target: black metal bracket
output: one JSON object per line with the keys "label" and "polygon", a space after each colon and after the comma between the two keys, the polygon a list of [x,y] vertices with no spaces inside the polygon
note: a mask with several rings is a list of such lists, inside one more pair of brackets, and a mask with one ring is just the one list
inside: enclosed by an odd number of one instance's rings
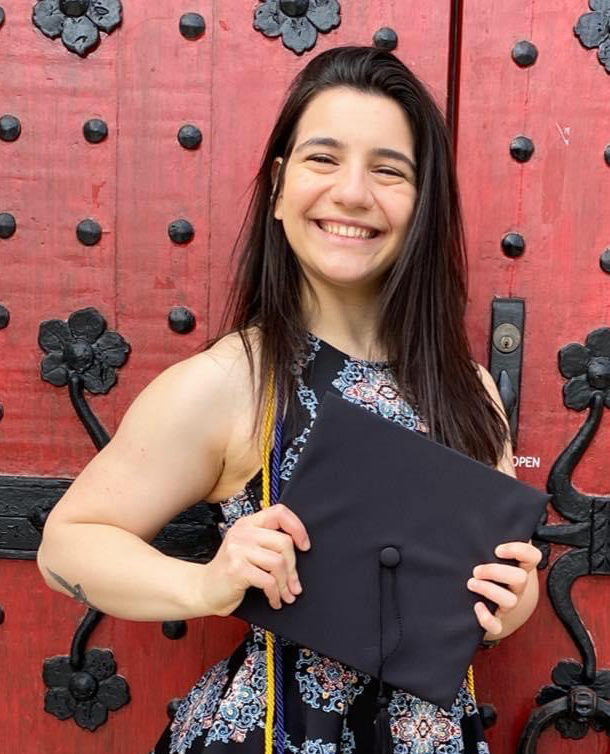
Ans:
{"label": "black metal bracket", "polygon": [[519,401],[522,364],[525,303],[523,298],[494,298],[492,302],[492,314],[489,356],[489,370],[497,385],[509,422],[513,450],[517,444]]}

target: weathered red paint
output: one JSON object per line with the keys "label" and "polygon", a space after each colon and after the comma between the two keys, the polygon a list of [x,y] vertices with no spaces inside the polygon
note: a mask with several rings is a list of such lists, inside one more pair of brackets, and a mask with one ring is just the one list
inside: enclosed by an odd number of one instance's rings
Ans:
{"label": "weathered red paint", "polygon": [[[0,400],[6,409],[0,439],[1,473],[74,477],[95,452],[63,391],[39,380],[40,351],[36,342],[39,322],[94,305],[131,344],[132,352],[111,394],[88,399],[111,434],[132,399],[159,371],[190,354],[216,327],[225,297],[230,255],[262,148],[289,81],[311,56],[338,44],[367,44],[379,26],[392,26],[399,35],[398,56],[426,81],[443,108],[446,100],[450,4],[356,0],[344,4],[341,27],[319,38],[314,50],[299,57],[251,28],[255,3],[211,2],[198,9],[207,20],[203,38],[188,42],[177,31],[181,8],[168,1],[125,4],[123,23],[84,61],[41,34],[31,23],[31,4],[4,0],[6,20],[0,34],[3,85],[0,111],[18,116],[24,129],[17,143],[0,143],[0,210],[16,215],[17,234],[1,242],[2,270],[0,300],[11,312],[11,325],[1,332]],[[476,359],[487,364],[491,297],[513,295],[526,298],[525,353],[517,456],[540,457],[540,466],[519,465],[518,477],[544,488],[551,464],[578,428],[581,419],[563,407],[556,351],[608,321],[607,275],[598,268],[598,255],[608,244],[609,173],[601,156],[606,142],[608,75],[572,34],[572,26],[587,8],[584,0],[505,0],[501,4],[469,0],[464,9],[457,126],[458,164],[468,233],[471,279],[468,325]],[[128,754],[147,752],[166,722],[166,702],[186,691],[206,667],[229,652],[243,634],[243,623],[228,618],[190,621],[186,639],[169,643],[158,624],[140,624],[106,618],[95,632],[90,646],[111,647],[131,687],[132,701],[92,735],[43,712],[42,659],[66,652],[83,608],[46,588],[33,562],[0,561],[0,600],[7,617],[0,629],[0,723],[3,741],[22,754]],[[540,687],[559,658],[576,656],[573,645],[547,603],[543,575],[541,605],[529,624],[498,648],[478,655],[475,666],[479,702],[494,703],[499,723],[488,733],[494,754],[511,754]],[[600,668],[610,665],[610,633],[601,578],[590,578],[576,585],[575,592],[598,648]],[[604,492],[603,460],[609,432],[603,425],[575,480],[583,489]],[[582,742],[563,742],[549,731],[540,750],[597,754],[607,751],[607,739],[590,735]],[[172,333],[165,322],[170,308],[187,305],[197,316],[197,328],[185,337]],[[512,46],[520,38],[532,39],[541,52],[536,66],[520,70],[509,57]],[[87,248],[75,240],[75,225],[86,216],[98,220],[103,230],[101,243]],[[511,229],[524,234],[528,246],[522,259],[509,260],[500,253],[500,238]],[[535,140],[536,154],[523,166],[508,156],[509,141],[521,132]],[[184,248],[169,241],[166,226],[183,216],[195,226],[194,240]],[[82,137],[82,123],[95,116],[107,121],[110,133],[106,142],[91,146]],[[195,123],[203,132],[202,146],[195,152],[180,148],[175,135],[183,123]]]}

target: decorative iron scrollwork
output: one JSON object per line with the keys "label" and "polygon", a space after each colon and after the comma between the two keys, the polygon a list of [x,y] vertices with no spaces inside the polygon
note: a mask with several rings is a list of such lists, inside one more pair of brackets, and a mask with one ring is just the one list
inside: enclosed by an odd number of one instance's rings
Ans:
{"label": "decorative iron scrollwork", "polygon": [[610,0],[589,0],[589,6],[592,12],[581,15],[573,30],[583,46],[589,49],[598,47],[597,57],[599,61],[610,74]]}
{"label": "decorative iron scrollwork", "polygon": [[598,670],[594,644],[572,600],[571,591],[576,579],[588,575],[610,574],[610,497],[587,495],[575,489],[571,479],[575,468],[592,441],[601,420],[604,406],[610,407],[610,327],[601,327],[589,333],[584,344],[570,343],[559,351],[559,371],[567,379],[563,391],[565,407],[578,411],[588,410],[588,416],[572,440],[555,461],[549,475],[547,490],[552,496],[552,505],[567,522],[551,525],[543,522],[537,528],[534,542],[563,544],[576,548],[561,555],[552,565],[548,575],[547,588],[551,604],[578,648],[583,660],[582,664],[569,660],[559,661],[552,671],[552,684],[542,688],[536,699],[539,709],[533,710],[519,742],[518,754],[534,754],[539,736],[552,723],[564,738],[582,739],[590,729],[610,735],[610,670]]}
{"label": "decorative iron scrollwork", "polygon": [[80,666],[74,667],[69,656],[58,656],[46,659],[43,668],[43,679],[47,689],[45,696],[45,710],[62,721],[73,717],[77,726],[93,731],[106,722],[109,710],[116,711],[130,701],[128,685],[123,677],[116,674],[116,664],[112,650],[91,649],[85,652]]}
{"label": "decorative iron scrollwork", "polygon": [[[84,389],[95,394],[106,394],[117,382],[117,371],[127,360],[131,346],[118,332],[108,329],[105,319],[97,309],[90,307],[73,312],[66,321],[57,319],[42,321],[37,342],[46,354],[41,363],[41,378],[57,387],[68,386],[72,405],[98,451],[109,442],[109,435],[84,398]],[[73,637],[70,655],[45,659],[43,676],[48,689],[45,699],[45,710],[63,720],[73,717],[77,725],[93,731],[107,720],[108,710],[115,710],[129,702],[129,688],[124,678],[116,675],[116,664],[111,650],[86,649],[87,642],[104,614],[93,608],[87,610]],[[36,486],[30,478],[2,480],[7,486],[7,494],[0,497],[0,557],[34,557],[46,518],[62,492],[67,488],[69,480],[44,480]],[[212,559],[220,543],[217,524],[219,514],[202,501],[177,516],[158,533],[151,545],[168,555],[201,562]],[[172,621],[162,624],[167,638],[180,639],[186,632],[186,622]],[[3,520],[12,537],[3,550]],[[35,497],[32,490],[40,488],[47,494]]]}
{"label": "decorative iron scrollwork", "polygon": [[259,6],[255,9],[253,27],[268,37],[276,37],[281,36],[284,46],[299,55],[305,51],[313,48],[316,42],[318,32],[326,33],[340,25],[340,6],[338,0],[261,0]]}
{"label": "decorative iron scrollwork", "polygon": [[64,46],[69,50],[83,57],[96,47],[100,40],[99,30],[109,34],[121,23],[122,7],[120,0],[41,0],[33,7],[32,20],[34,24],[45,36],[54,39],[61,35]]}

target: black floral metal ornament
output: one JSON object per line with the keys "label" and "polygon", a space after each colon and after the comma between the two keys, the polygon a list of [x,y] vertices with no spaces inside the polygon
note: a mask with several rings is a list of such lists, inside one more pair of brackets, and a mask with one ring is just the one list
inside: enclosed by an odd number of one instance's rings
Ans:
{"label": "black floral metal ornament", "polygon": [[542,687],[536,699],[539,708],[533,710],[519,740],[517,754],[535,754],[538,740],[543,730],[552,724],[564,738],[580,739],[586,736],[590,729],[610,735],[610,669],[598,670],[595,644],[572,600],[572,589],[577,579],[591,575],[610,575],[610,496],[590,495],[577,490],[572,481],[573,472],[595,436],[606,406],[610,408],[610,327],[601,327],[589,333],[584,344],[570,342],[558,352],[558,368],[567,381],[563,389],[565,407],[577,411],[588,409],[588,414],[579,430],[555,461],[549,474],[546,490],[552,495],[552,505],[565,521],[555,524],[542,523],[537,526],[534,542],[561,544],[570,548],[556,559],[549,570],[547,588],[551,605],[580,652],[582,663],[561,659],[552,670],[552,684]]}
{"label": "black floral metal ornament", "polygon": [[45,696],[45,710],[59,719],[63,721],[72,717],[78,726],[93,731],[106,722],[109,710],[116,711],[130,701],[128,685],[123,677],[116,674],[117,667],[111,650],[92,649],[86,651],[80,667],[74,666],[69,656],[58,656],[46,659],[43,666],[43,679],[47,689]]}
{"label": "black floral metal ornament", "polygon": [[40,346],[48,355],[44,357],[41,363],[41,375],[42,379],[58,387],[67,385],[71,375],[76,375],[82,383],[83,387],[95,394],[106,394],[116,382],[116,369],[124,364],[130,350],[130,346],[119,333],[107,329],[105,318],[93,306],[73,312],[68,318],[67,322],[57,319],[44,321],[40,324],[38,342]]}
{"label": "black floral metal ornament", "polygon": [[120,0],[41,0],[33,7],[32,18],[33,22],[47,37],[54,39],[61,35],[64,46],[69,50],[81,56],[85,56],[98,45],[100,39],[99,30],[109,34],[121,23],[122,9]]}
{"label": "black floral metal ornament", "polygon": [[610,74],[610,0],[589,0],[589,6],[592,12],[583,14],[574,27],[574,32],[584,47],[588,49],[598,47],[597,57],[599,61]]}
{"label": "black floral metal ornament", "polygon": [[254,13],[253,27],[268,37],[274,37],[281,36],[284,46],[299,55],[305,51],[313,48],[316,42],[318,32],[326,33],[340,25],[340,6],[338,0],[262,0]]}

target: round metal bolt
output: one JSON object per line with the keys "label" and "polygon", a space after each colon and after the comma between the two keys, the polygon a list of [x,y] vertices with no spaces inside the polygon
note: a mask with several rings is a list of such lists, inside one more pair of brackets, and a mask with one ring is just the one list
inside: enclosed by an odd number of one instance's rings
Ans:
{"label": "round metal bolt", "polygon": [[530,159],[534,152],[534,144],[530,138],[523,136],[518,136],[510,143],[510,154],[517,162],[526,162]]}
{"label": "round metal bolt", "polygon": [[290,17],[295,17],[304,16],[309,7],[309,0],[280,0],[279,6],[281,11],[286,15]]}
{"label": "round metal bolt", "polygon": [[178,141],[183,148],[192,150],[197,149],[201,143],[202,139],[202,133],[200,129],[194,125],[190,124],[184,124],[179,130],[177,136]]}
{"label": "round metal bolt", "polygon": [[90,143],[98,143],[106,139],[108,132],[107,124],[101,119],[94,118],[87,121],[83,127],[83,133],[86,140]]}
{"label": "round metal bolt", "polygon": [[508,233],[502,238],[501,247],[504,254],[509,257],[514,258],[521,256],[525,249],[525,242],[523,237],[517,233]]}
{"label": "round metal bolt", "polygon": [[600,256],[600,265],[601,269],[607,273],[610,273],[610,246],[602,252]]}
{"label": "round metal bolt", "polygon": [[187,220],[183,218],[179,218],[168,225],[168,234],[171,240],[179,244],[185,244],[191,241],[194,235],[194,229],[191,223]]}
{"label": "round metal bolt", "polygon": [[523,40],[516,43],[512,50],[512,57],[515,63],[521,67],[527,67],[532,65],[536,62],[538,54],[537,48],[530,42],[526,40]]}
{"label": "round metal bolt", "polygon": [[174,307],[170,312],[168,316],[168,321],[171,331],[181,334],[186,334],[190,332],[194,329],[196,322],[194,314],[187,307]]}
{"label": "round metal bolt", "polygon": [[172,640],[178,640],[184,637],[187,632],[187,625],[185,620],[177,620],[175,621],[164,621],[162,624],[162,631],[165,637]]}
{"label": "round metal bolt", "polygon": [[20,135],[21,131],[21,127],[19,119],[9,114],[4,114],[0,119],[0,139],[7,142],[15,141]]}
{"label": "round metal bolt", "polygon": [[391,27],[381,27],[373,34],[373,45],[378,48],[391,51],[397,47],[398,39],[397,34]]}
{"label": "round metal bolt", "polygon": [[9,213],[0,213],[0,238],[5,239],[10,238],[14,233],[16,229],[16,223],[15,219],[13,215]]}
{"label": "round metal bolt", "polygon": [[77,227],[76,234],[79,241],[85,245],[90,246],[97,244],[100,240],[102,235],[101,226],[94,220],[87,218],[79,223]]}
{"label": "round metal bolt", "polygon": [[10,319],[10,314],[8,310],[2,305],[0,305],[0,329],[4,329],[8,326]]}
{"label": "round metal bolt", "polygon": [[197,13],[190,12],[182,15],[179,22],[179,30],[183,37],[190,40],[196,40],[204,34],[205,30],[205,22],[203,17]]}

